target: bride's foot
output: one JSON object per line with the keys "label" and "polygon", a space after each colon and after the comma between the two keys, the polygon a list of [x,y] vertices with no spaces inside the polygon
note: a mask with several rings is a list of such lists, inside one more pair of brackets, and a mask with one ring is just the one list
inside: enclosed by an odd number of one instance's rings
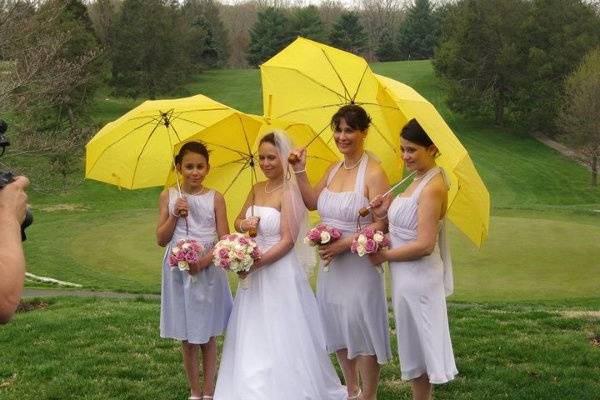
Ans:
{"label": "bride's foot", "polygon": [[360,398],[362,394],[362,391],[359,387],[358,392],[357,392],[353,395],[349,395],[348,398],[348,400],[356,400],[360,399]]}
{"label": "bride's foot", "polygon": [[189,394],[191,395],[188,398],[188,400],[201,400],[205,398],[201,396],[197,396],[193,394]]}

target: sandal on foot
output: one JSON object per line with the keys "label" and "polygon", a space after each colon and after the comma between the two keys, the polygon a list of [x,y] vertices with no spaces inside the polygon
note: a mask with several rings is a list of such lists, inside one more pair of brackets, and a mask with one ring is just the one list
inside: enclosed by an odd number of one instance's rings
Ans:
{"label": "sandal on foot", "polygon": [[348,397],[348,400],[356,400],[360,399],[360,398],[362,394],[362,391],[359,387],[359,390],[355,395],[351,396]]}

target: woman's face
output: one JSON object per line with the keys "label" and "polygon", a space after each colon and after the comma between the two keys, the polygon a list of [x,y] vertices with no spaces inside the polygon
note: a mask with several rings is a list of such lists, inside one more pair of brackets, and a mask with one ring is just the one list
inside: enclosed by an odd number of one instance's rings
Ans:
{"label": "woman's face", "polygon": [[339,125],[334,132],[334,140],[340,152],[345,155],[351,155],[363,150],[364,142],[367,131],[355,130],[347,124],[343,117],[340,121]]}
{"label": "woman's face", "polygon": [[258,155],[259,157],[259,165],[261,169],[265,175],[268,179],[277,179],[283,175],[283,167],[279,153],[277,148],[272,144],[268,142],[263,142],[259,147]]}
{"label": "woman's face", "polygon": [[179,172],[183,177],[184,183],[187,185],[188,189],[195,189],[200,188],[203,181],[209,171],[209,166],[205,156],[194,152],[188,151],[184,155],[180,164],[176,165]]}
{"label": "woman's face", "polygon": [[435,157],[437,150],[434,145],[427,147],[411,142],[401,137],[400,139],[402,158],[407,169],[413,171],[427,170],[428,169],[435,164]]}

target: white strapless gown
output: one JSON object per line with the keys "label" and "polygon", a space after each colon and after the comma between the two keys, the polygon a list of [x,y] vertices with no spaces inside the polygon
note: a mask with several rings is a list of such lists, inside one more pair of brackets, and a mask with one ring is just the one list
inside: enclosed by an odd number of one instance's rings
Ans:
{"label": "white strapless gown", "polygon": [[[327,354],[324,335],[315,298],[295,253],[293,249],[280,259],[249,275],[247,288],[238,287],[232,313],[228,324],[214,398],[220,400],[346,400],[347,393],[335,371]],[[255,206],[255,215],[261,217],[256,241],[263,253],[280,240],[280,212],[274,208]]]}

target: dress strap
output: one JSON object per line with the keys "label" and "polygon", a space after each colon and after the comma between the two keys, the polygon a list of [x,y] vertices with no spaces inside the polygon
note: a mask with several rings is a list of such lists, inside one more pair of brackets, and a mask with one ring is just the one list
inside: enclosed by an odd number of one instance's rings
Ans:
{"label": "dress strap", "polygon": [[343,162],[339,162],[331,169],[327,179],[327,186],[328,188],[333,178],[341,166]]}
{"label": "dress strap", "polygon": [[361,158],[357,173],[354,190],[357,193],[361,195],[364,193],[366,171],[368,163],[369,157],[366,152]]}
{"label": "dress strap", "polygon": [[431,169],[430,169],[421,179],[417,187],[411,196],[418,200],[420,196],[421,193],[425,187],[437,174],[441,172],[441,170],[439,167],[435,167]]}

